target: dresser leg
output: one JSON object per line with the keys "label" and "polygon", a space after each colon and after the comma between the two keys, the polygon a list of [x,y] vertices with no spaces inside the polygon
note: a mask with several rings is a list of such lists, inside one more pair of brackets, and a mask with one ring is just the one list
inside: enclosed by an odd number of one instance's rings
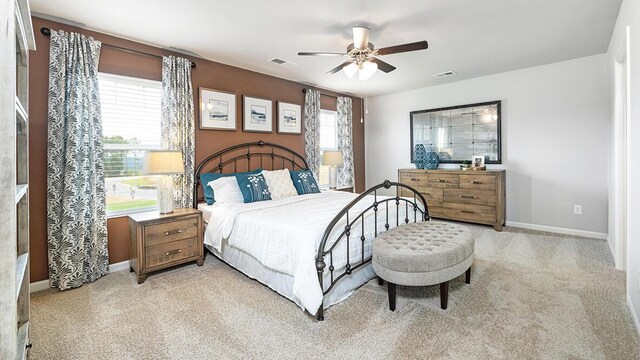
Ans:
{"label": "dresser leg", "polygon": [[197,260],[197,265],[199,266],[203,266],[204,258],[201,258]]}
{"label": "dresser leg", "polygon": [[502,225],[495,225],[493,226],[496,231],[501,232],[502,230]]}
{"label": "dresser leg", "polygon": [[147,274],[140,274],[137,276],[137,280],[138,284],[140,284],[144,283],[147,277]]}

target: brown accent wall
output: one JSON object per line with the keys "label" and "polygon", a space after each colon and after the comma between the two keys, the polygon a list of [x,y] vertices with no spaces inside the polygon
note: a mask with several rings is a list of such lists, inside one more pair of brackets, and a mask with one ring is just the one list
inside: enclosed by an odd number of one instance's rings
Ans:
{"label": "brown accent wall", "polygon": [[[35,282],[48,278],[47,256],[46,207],[47,103],[49,38],[40,33],[40,27],[83,33],[106,43],[159,55],[181,55],[143,44],[34,17],[33,22],[37,50],[30,53],[29,111],[30,115],[30,192],[31,280]],[[281,135],[275,133],[276,126],[274,120],[274,133],[270,134],[242,132],[242,94],[274,100],[274,114],[276,100],[303,105],[304,99],[302,91],[306,86],[302,84],[210,61],[188,57],[198,65],[192,72],[196,118],[198,122],[198,88],[203,87],[237,93],[238,130],[234,132],[204,130],[196,129],[196,164],[208,155],[231,145],[243,142],[262,140],[281,144],[304,154],[304,135]],[[161,80],[161,59],[133,54],[103,47],[100,59],[99,71],[110,73],[156,80]],[[365,182],[364,145],[364,125],[360,123],[362,104],[362,99],[353,97],[353,132],[356,191],[364,191]],[[110,264],[127,260],[129,255],[128,245],[129,238],[127,217],[108,219]],[[336,98],[324,95],[321,99],[323,108],[336,110]],[[323,90],[324,94],[335,96],[340,94]]]}

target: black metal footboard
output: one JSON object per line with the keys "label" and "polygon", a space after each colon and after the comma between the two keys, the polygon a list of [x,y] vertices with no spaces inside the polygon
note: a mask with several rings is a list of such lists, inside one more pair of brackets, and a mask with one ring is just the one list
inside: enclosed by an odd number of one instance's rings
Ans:
{"label": "black metal footboard", "polygon": [[[373,233],[378,236],[378,212],[383,210],[386,212],[384,230],[388,230],[390,226],[389,207],[396,205],[395,213],[396,226],[400,226],[401,222],[405,224],[410,222],[409,215],[413,210],[413,222],[430,220],[426,201],[422,194],[410,186],[401,183],[385,180],[384,182],[369,189],[357,197],[338,213],[326,228],[317,252],[316,265],[319,283],[324,296],[330,292],[338,281],[371,261],[371,256],[365,257],[365,216],[369,211],[373,211],[374,223]],[[346,241],[346,265],[343,272],[339,274],[335,274],[333,251],[342,241]],[[348,211],[372,194],[374,195],[373,203],[355,216]],[[377,191],[382,188],[389,189],[396,186],[396,196],[383,198],[379,200]],[[342,222],[344,217],[344,228],[338,236],[335,242],[329,243],[330,237],[338,223]],[[361,235],[357,244],[351,245],[351,231],[357,226],[361,226]],[[329,266],[330,282],[325,290],[323,286],[323,275],[328,262]],[[350,246],[361,246],[361,256],[351,259]],[[321,303],[317,313],[317,319],[320,321],[324,320],[323,303]],[[412,197],[400,197],[401,188],[407,189],[412,193]],[[400,206],[404,206],[404,219],[400,219]],[[422,203],[423,208],[419,207],[418,200]]]}

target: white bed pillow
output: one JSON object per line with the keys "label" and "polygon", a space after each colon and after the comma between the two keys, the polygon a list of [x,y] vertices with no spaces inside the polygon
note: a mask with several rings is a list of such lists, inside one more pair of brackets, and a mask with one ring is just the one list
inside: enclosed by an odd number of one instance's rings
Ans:
{"label": "white bed pillow", "polygon": [[284,169],[282,170],[275,170],[271,171],[265,170],[261,173],[265,179],[273,200],[294,196],[297,196],[298,194],[291,179],[290,173],[288,169]]}
{"label": "white bed pillow", "polygon": [[208,183],[208,186],[212,188],[214,192],[215,196],[215,203],[243,203],[244,201],[242,194],[235,176],[225,176],[227,177],[222,177]]}

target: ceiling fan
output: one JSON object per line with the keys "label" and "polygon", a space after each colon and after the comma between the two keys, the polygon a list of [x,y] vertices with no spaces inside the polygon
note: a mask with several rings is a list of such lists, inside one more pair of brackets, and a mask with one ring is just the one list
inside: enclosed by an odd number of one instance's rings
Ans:
{"label": "ceiling fan", "polygon": [[353,43],[349,44],[345,53],[313,52],[299,52],[298,56],[348,56],[349,59],[336,67],[328,71],[327,74],[334,74],[342,70],[351,78],[358,72],[360,80],[367,80],[379,69],[387,74],[397,68],[375,57],[386,55],[428,49],[428,41],[421,41],[399,45],[376,49],[373,44],[369,42],[369,28],[358,26],[353,26]]}

